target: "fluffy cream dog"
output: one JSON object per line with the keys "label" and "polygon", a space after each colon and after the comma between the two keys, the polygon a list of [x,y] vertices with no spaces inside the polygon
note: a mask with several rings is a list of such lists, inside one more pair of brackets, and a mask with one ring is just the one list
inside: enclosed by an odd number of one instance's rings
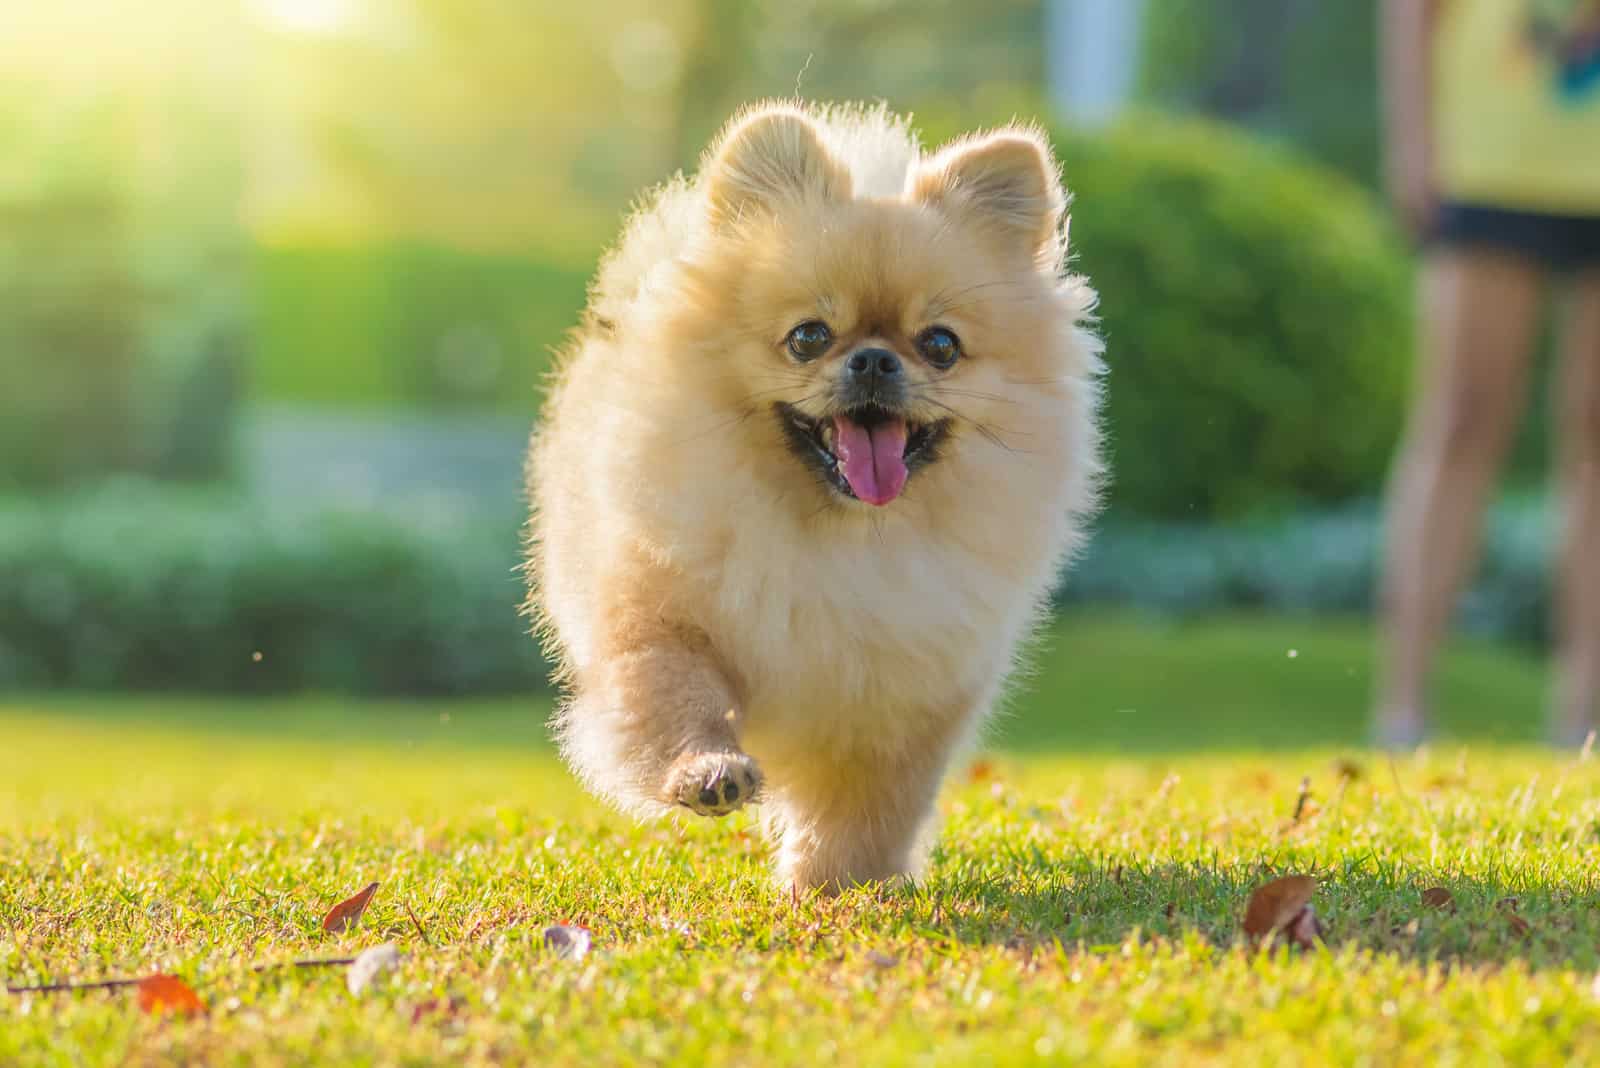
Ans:
{"label": "fluffy cream dog", "polygon": [[1065,200],[1048,144],[1034,129],[1013,127],[961,140],[925,156],[905,122],[883,112],[770,103],[740,113],[707,153],[697,178],[668,183],[641,207],[600,269],[583,324],[563,357],[530,456],[532,602],[570,694],[556,718],[564,755],[592,790],[635,812],[678,806],[715,817],[757,800],[784,877],[798,888],[830,888],[916,872],[942,776],[990,710],[1090,509],[1098,467],[1095,429],[1097,340],[1084,326],[1094,299],[1083,279],[1065,275]]}

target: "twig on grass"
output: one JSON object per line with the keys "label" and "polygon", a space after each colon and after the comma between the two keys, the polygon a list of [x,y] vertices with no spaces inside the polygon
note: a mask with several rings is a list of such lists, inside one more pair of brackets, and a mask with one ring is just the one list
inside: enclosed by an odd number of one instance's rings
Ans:
{"label": "twig on grass", "polygon": [[[116,988],[137,985],[147,980],[148,975],[134,978],[121,978],[85,981],[75,981],[19,986],[7,985],[4,989],[9,994],[69,992]],[[320,958],[264,963],[252,965],[249,970],[256,973],[288,968],[308,968],[338,966],[348,966],[354,962],[354,957]]]}
{"label": "twig on grass", "polygon": [[431,948],[432,943],[426,931],[407,900],[404,906],[419,935],[425,944]]}

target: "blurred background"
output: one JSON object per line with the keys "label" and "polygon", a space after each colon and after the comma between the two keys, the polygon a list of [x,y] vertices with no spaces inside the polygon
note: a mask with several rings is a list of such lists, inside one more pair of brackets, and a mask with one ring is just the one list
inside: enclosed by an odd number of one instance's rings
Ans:
{"label": "blurred background", "polygon": [[[1362,735],[1378,492],[1397,435],[1412,364],[1411,255],[1380,207],[1374,4],[1222,0],[339,0],[64,0],[0,6],[0,690],[507,696],[544,691],[544,667],[516,609],[521,456],[551,349],[576,320],[589,274],[638,191],[693,163],[704,142],[739,103],[764,95],[877,100],[914,114],[927,142],[1021,115],[1050,126],[1072,191],[1075,262],[1098,285],[1110,363],[1108,419],[1117,481],[1092,548],[1061,589],[1062,635],[1043,656],[1070,718],[1165,701],[1168,732],[1249,707],[1241,737],[1270,738],[1277,720],[1312,723],[1313,740]],[[1531,651],[1544,642],[1543,404],[1529,424],[1463,623],[1486,640]],[[1533,676],[1511,656],[1461,669],[1482,685]],[[1082,648],[1099,650],[1104,695],[1072,680]]]}

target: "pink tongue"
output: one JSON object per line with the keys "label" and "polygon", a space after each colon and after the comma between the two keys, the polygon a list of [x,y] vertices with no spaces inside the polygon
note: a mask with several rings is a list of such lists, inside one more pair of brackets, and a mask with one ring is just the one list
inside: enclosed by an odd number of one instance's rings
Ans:
{"label": "pink tongue", "polygon": [[891,420],[879,423],[869,428],[857,424],[842,415],[834,418],[836,437],[834,450],[839,459],[844,477],[858,498],[875,506],[886,505],[900,494],[908,477],[904,456],[907,434],[906,424],[901,420]]}

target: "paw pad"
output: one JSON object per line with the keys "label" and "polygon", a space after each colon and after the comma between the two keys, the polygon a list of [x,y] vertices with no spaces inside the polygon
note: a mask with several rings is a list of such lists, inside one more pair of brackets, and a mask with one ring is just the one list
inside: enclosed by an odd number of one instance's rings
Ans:
{"label": "paw pad", "polygon": [[716,817],[725,815],[756,799],[763,779],[759,766],[748,755],[737,752],[688,754],[681,757],[669,772],[663,798],[668,803],[685,807],[701,815]]}

